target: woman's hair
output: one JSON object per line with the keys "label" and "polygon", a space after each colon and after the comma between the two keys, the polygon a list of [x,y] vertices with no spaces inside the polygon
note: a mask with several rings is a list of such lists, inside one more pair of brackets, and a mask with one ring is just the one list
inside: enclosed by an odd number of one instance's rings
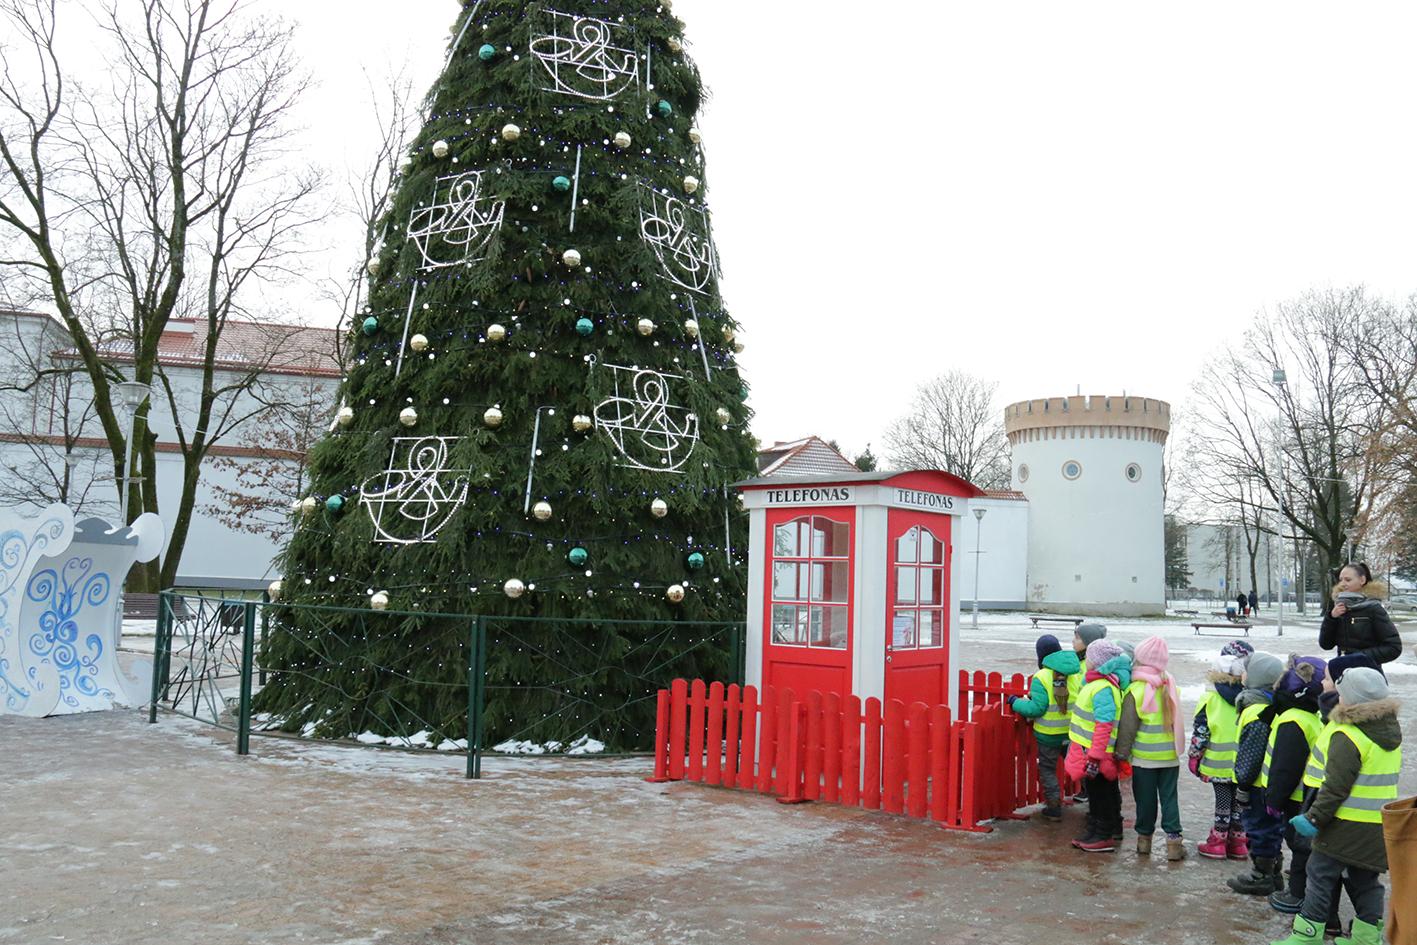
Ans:
{"label": "woman's hair", "polygon": [[1371,582],[1373,579],[1372,571],[1366,563],[1358,562],[1347,562],[1340,570],[1351,568],[1363,578],[1365,583]]}

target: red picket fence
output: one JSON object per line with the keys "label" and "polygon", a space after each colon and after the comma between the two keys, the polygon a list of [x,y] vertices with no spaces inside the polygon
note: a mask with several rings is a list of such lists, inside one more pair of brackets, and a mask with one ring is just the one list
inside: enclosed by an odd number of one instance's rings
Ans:
{"label": "red picket fence", "polygon": [[[1017,673],[1005,678],[1001,673],[959,670],[959,687],[962,719],[968,719],[973,708],[1004,702],[1011,696],[1027,696],[1033,677]],[[1026,799],[1019,806],[1044,802],[1041,785],[1038,780],[1037,751],[1031,725],[1019,723],[1015,728],[1016,741],[1014,778],[1018,797]],[[1065,797],[1077,793],[1080,786],[1066,775],[1062,758],[1058,765],[1058,774]]]}
{"label": "red picket fence", "polygon": [[1016,818],[1016,809],[1042,800],[1036,782],[1036,756],[1030,727],[998,702],[972,704],[968,721],[952,721],[949,706],[869,699],[812,691],[799,698],[793,691],[765,687],[760,701],[756,688],[678,679],[659,693],[654,781],[688,780],[773,794],[783,803],[819,801],[929,819],[955,830],[988,831],[985,821]]}

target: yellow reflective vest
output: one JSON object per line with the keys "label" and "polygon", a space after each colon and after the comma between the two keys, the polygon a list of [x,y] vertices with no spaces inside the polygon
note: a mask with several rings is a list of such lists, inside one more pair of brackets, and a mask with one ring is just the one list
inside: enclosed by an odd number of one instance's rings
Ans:
{"label": "yellow reflective vest", "polygon": [[[1121,700],[1120,688],[1110,680],[1104,678],[1087,683],[1081,687],[1070,714],[1069,733],[1070,741],[1086,749],[1091,747],[1096,725],[1094,707],[1096,695],[1105,688],[1110,690],[1115,705],[1120,712]],[[1112,752],[1115,747],[1117,728],[1114,722],[1108,744],[1108,753]]]}
{"label": "yellow reflective vest", "polygon": [[1049,704],[1044,714],[1033,721],[1034,732],[1038,734],[1060,736],[1068,734],[1070,709],[1080,689],[1082,673],[1075,673],[1066,677],[1066,705],[1059,705],[1056,698],[1055,679],[1056,674],[1052,669],[1042,668],[1035,674],[1035,679],[1042,683],[1049,695]]}
{"label": "yellow reflective vest", "polygon": [[1131,683],[1127,693],[1132,697],[1140,722],[1135,741],[1132,748],[1130,760],[1135,767],[1152,768],[1171,767],[1179,764],[1173,727],[1166,717],[1170,703],[1159,690],[1157,694],[1157,707],[1148,713],[1143,708],[1147,684],[1143,679]]}
{"label": "yellow reflective vest", "polygon": [[1210,733],[1210,739],[1203,753],[1199,767],[1200,773],[1206,777],[1233,780],[1239,735],[1238,710],[1216,691],[1209,691],[1201,704]]}
{"label": "yellow reflective vest", "polygon": [[[1300,727],[1311,750],[1324,724],[1316,712],[1295,708],[1290,708],[1276,717],[1272,724],[1260,774],[1254,785],[1263,788],[1268,786],[1268,774],[1270,769],[1273,753],[1281,726],[1285,724],[1295,724]],[[1303,797],[1303,783],[1296,785],[1289,798],[1294,801],[1301,801]]]}
{"label": "yellow reflective vest", "polygon": [[[1381,824],[1381,807],[1397,799],[1399,778],[1402,762],[1401,748],[1383,750],[1355,725],[1330,722],[1322,731],[1314,744],[1304,778],[1304,784],[1314,787],[1321,786],[1329,748],[1333,735],[1341,732],[1350,739],[1358,750],[1361,758],[1361,768],[1349,795],[1341,804],[1336,812],[1336,818],[1355,822]],[[1317,758],[1319,766],[1317,780],[1313,775]]]}

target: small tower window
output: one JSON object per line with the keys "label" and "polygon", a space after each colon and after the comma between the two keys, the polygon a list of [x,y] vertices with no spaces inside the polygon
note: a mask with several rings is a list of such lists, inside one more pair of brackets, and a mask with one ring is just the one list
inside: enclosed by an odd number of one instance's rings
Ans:
{"label": "small tower window", "polygon": [[1021,483],[1027,483],[1029,476],[1029,468],[1027,464],[1020,464],[1018,468],[1017,475],[1018,481]]}
{"label": "small tower window", "polygon": [[1133,482],[1138,482],[1142,476],[1142,471],[1140,466],[1134,462],[1125,466],[1125,475],[1128,481]]}
{"label": "small tower window", "polygon": [[1069,460],[1062,465],[1062,473],[1066,479],[1075,480],[1080,477],[1082,470],[1081,464],[1075,460]]}

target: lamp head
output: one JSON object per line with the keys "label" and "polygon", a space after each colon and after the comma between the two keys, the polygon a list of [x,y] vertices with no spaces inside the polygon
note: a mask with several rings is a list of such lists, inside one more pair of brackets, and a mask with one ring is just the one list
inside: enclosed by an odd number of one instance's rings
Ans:
{"label": "lamp head", "polygon": [[982,520],[988,510],[981,507],[975,507],[973,510],[974,517],[978,520]]}
{"label": "lamp head", "polygon": [[113,386],[119,400],[129,412],[135,411],[150,394],[151,386],[135,381],[125,381]]}

